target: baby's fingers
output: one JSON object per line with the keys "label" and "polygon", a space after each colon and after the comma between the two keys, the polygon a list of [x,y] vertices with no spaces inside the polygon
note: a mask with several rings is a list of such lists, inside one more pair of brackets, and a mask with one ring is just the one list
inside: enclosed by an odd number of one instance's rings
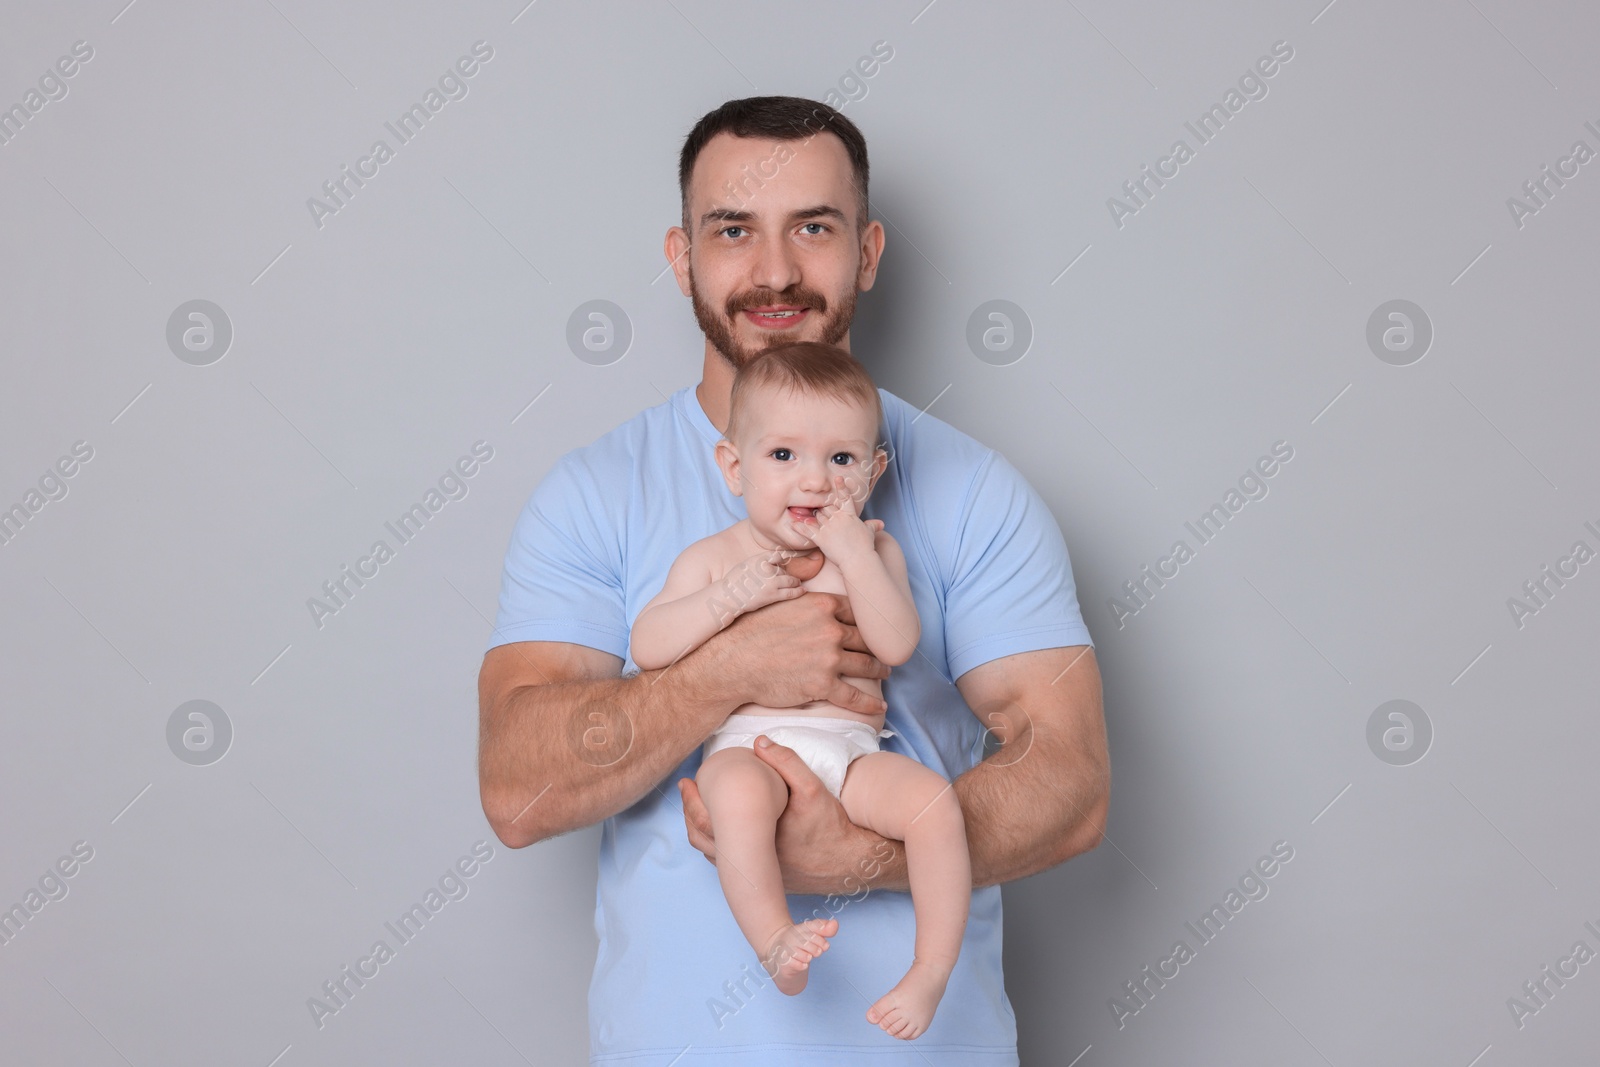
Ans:
{"label": "baby's fingers", "polygon": [[835,475],[835,490],[838,502],[837,508],[851,514],[856,514],[855,500],[843,475]]}

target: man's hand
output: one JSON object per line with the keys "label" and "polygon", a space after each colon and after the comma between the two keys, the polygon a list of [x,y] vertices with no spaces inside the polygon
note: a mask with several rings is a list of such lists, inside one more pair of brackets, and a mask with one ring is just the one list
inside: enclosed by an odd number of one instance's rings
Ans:
{"label": "man's hand", "polygon": [[[851,896],[876,883],[882,888],[893,888],[893,878],[886,882],[878,876],[885,871],[904,870],[903,845],[850,822],[843,807],[793,749],[766,740],[758,737],[753,751],[780,774],[789,789],[789,802],[776,824],[776,851],[786,893]],[[689,841],[714,864],[716,853],[711,822],[694,780],[687,777],[678,780]]]}
{"label": "man's hand", "polygon": [[[847,597],[818,591],[776,603],[742,614],[696,652],[708,658],[708,671],[717,678],[738,680],[738,689],[752,702],[772,708],[790,708],[823,699],[863,715],[886,712],[887,703],[844,680],[844,676],[881,679],[889,676],[889,667],[866,650]],[[790,562],[798,567],[806,562],[803,558]]]}
{"label": "man's hand", "polygon": [[814,547],[806,550],[782,550],[780,564],[786,572],[801,582],[807,581],[819,574],[824,562],[823,553]]}

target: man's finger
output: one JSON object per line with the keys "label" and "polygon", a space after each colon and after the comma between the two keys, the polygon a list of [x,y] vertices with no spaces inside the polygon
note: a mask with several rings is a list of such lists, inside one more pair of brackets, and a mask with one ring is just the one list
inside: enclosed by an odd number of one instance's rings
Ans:
{"label": "man's finger", "polygon": [[847,651],[842,654],[839,674],[850,677],[883,679],[890,676],[890,667],[871,654],[858,652]]}
{"label": "man's finger", "polygon": [[854,652],[858,654],[870,653],[869,647],[860,633],[859,628],[852,626],[846,626],[845,631],[841,639],[841,648],[848,652]]}
{"label": "man's finger", "polygon": [[852,606],[848,596],[836,594],[822,594],[831,597],[835,600],[833,611],[834,617],[840,621],[853,628],[855,622],[855,618]]}
{"label": "man's finger", "polygon": [[714,841],[711,835],[711,825],[708,811],[701,800],[696,783],[690,778],[679,779],[679,790],[682,801],[687,834],[691,844],[703,853],[710,862],[714,863]]}
{"label": "man's finger", "polygon": [[697,784],[690,780],[685,780],[689,783],[684,788],[685,796],[685,816],[691,821],[695,831],[708,841],[712,838],[712,825],[708,811],[699,793]]}
{"label": "man's finger", "polygon": [[886,702],[871,696],[855,686],[840,678],[831,692],[826,695],[825,699],[844,708],[863,714],[875,714],[886,711]]}
{"label": "man's finger", "polygon": [[806,550],[800,551],[784,562],[784,569],[792,576],[802,581],[808,580],[819,573],[824,562],[820,550],[814,547]]}
{"label": "man's finger", "polygon": [[[758,755],[777,771],[784,780],[791,794],[821,788],[821,780],[793,749],[774,742],[762,735],[753,746]],[[765,746],[761,743],[764,739],[768,742]]]}

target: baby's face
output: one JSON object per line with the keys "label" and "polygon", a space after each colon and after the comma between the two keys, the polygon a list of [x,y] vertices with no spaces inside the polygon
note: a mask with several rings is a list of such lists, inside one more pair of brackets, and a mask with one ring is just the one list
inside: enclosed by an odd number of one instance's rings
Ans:
{"label": "baby's face", "polygon": [[[877,430],[875,409],[850,401],[790,393],[776,389],[762,389],[749,397],[743,415],[739,441],[730,449],[722,443],[717,452],[731,491],[744,497],[750,522],[763,540],[795,549],[811,548],[811,540],[801,531],[818,528],[816,509],[852,497],[858,509],[866,501],[887,457],[885,452],[872,449]],[[845,478],[842,489],[834,483],[838,476]]]}

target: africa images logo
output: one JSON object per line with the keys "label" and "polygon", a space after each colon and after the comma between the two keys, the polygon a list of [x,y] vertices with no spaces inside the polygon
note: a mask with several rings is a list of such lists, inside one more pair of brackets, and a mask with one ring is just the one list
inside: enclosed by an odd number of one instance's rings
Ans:
{"label": "africa images logo", "polygon": [[383,137],[374,141],[368,153],[356,160],[354,171],[344,163],[336,176],[321,186],[326,199],[309,197],[306,205],[318,230],[324,228],[326,217],[338,214],[370,180],[378,176],[381,167],[395,158],[398,148],[408,144],[420,134],[428,122],[442,111],[447,103],[465,98],[470,90],[469,82],[494,56],[494,49],[483,39],[472,44],[471,55],[463,55],[438,78],[437,85],[428,87],[420,102],[415,102],[394,121],[383,123],[396,142],[393,146]]}
{"label": "africa images logo", "polygon": [[1265,99],[1269,92],[1268,82],[1294,57],[1294,49],[1286,40],[1279,40],[1273,44],[1270,54],[1261,56],[1237,81],[1237,88],[1230,86],[1219,103],[1215,103],[1192,122],[1185,121],[1184,126],[1197,142],[1193,147],[1181,136],[1172,145],[1168,154],[1157,159],[1153,170],[1149,164],[1142,165],[1140,175],[1123,183],[1122,190],[1127,199],[1108,197],[1106,204],[1111,220],[1119,230],[1125,227],[1125,219],[1139,213],[1168,182],[1181,174],[1181,168],[1195,158],[1199,149],[1218,137],[1227,124],[1242,111],[1248,102]]}

